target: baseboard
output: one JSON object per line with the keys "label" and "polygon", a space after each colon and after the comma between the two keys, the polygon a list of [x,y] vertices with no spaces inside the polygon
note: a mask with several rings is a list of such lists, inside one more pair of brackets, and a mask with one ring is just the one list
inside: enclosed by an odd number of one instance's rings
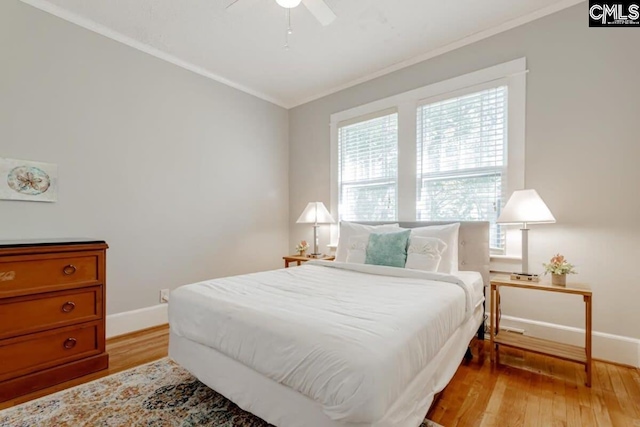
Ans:
{"label": "baseboard", "polygon": [[[594,331],[592,336],[593,342],[593,358],[634,367],[640,368],[640,340],[632,338]],[[562,342],[569,344],[583,346],[584,344],[584,330],[579,328],[572,327],[503,315],[501,315],[500,325],[524,330],[526,335]],[[488,333],[486,337],[488,340]]]}
{"label": "baseboard", "polygon": [[106,338],[110,338],[144,329],[168,323],[168,304],[158,304],[158,305],[116,314],[108,315],[106,319]]}

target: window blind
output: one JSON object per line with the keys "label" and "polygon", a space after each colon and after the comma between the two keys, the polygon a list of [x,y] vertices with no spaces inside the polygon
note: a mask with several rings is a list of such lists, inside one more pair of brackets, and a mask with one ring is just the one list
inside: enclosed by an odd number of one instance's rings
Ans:
{"label": "window blind", "polygon": [[490,221],[490,246],[494,249],[504,249],[504,231],[496,222],[503,202],[506,186],[507,86],[501,86],[420,106],[417,111],[417,219],[435,221],[465,220],[470,221],[477,220]]}
{"label": "window blind", "polygon": [[393,220],[397,218],[398,122],[398,115],[396,111],[390,112],[386,111],[375,117],[361,118],[360,121],[343,123],[339,125],[338,133],[339,179],[339,216],[341,220],[354,221],[372,221]]}

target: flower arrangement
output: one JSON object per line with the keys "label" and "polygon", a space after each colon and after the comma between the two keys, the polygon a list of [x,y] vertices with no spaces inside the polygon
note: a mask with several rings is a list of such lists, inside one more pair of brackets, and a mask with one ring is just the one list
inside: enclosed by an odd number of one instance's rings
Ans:
{"label": "flower arrangement", "polygon": [[556,255],[552,257],[549,263],[543,263],[545,270],[545,274],[550,273],[556,275],[576,274],[576,272],[573,265],[568,262],[567,261],[564,256],[560,254],[556,254]]}
{"label": "flower arrangement", "polygon": [[304,240],[301,241],[301,242],[297,244],[296,248],[295,248],[297,252],[299,252],[301,255],[309,249],[309,244]]}

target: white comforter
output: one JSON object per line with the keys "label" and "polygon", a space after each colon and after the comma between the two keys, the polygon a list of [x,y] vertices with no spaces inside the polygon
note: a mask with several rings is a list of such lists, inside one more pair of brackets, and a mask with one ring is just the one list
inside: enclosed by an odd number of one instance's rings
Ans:
{"label": "white comforter", "polygon": [[474,304],[470,289],[458,278],[448,275],[388,267],[324,262],[311,262],[299,267],[213,280],[185,286],[172,292],[169,307],[170,327],[174,333],[212,348],[240,362],[275,381],[290,387],[321,404],[325,412],[331,419],[359,423],[373,423],[381,418],[415,376],[424,368],[453,333],[471,313]]}

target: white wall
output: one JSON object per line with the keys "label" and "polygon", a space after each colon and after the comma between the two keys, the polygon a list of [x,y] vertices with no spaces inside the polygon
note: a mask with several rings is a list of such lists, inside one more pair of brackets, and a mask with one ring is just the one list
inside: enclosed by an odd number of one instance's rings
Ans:
{"label": "white wall", "polygon": [[0,1],[0,156],[57,163],[59,167],[59,202],[51,204],[0,200],[0,238],[87,236],[108,241],[108,269],[107,312],[117,313],[158,304],[159,290],[213,277],[280,267],[282,254],[288,250],[288,111],[200,76],[59,19],[14,0]]}
{"label": "white wall", "polygon": [[[541,263],[560,251],[576,265],[580,275],[569,278],[590,283],[594,291],[594,327],[596,331],[632,338],[636,352],[627,363],[640,364],[636,340],[640,337],[640,311],[637,304],[640,291],[640,270],[635,268],[640,256],[640,199],[638,195],[640,146],[635,128],[640,112],[640,85],[637,80],[640,70],[640,56],[633,54],[640,44],[640,32],[627,29],[588,28],[586,5],[582,4],[432,59],[298,107],[290,111],[290,248],[301,238],[309,238],[311,230],[294,222],[309,200],[330,201],[330,115],[363,104],[521,57],[528,58],[525,179],[527,187],[537,189],[558,220],[557,224],[533,227],[530,233],[530,266],[541,272]],[[521,291],[504,291],[503,310],[504,315],[583,328],[582,302],[579,298]],[[328,230],[324,230],[322,243],[328,243]],[[498,266],[512,270],[512,265]]]}

